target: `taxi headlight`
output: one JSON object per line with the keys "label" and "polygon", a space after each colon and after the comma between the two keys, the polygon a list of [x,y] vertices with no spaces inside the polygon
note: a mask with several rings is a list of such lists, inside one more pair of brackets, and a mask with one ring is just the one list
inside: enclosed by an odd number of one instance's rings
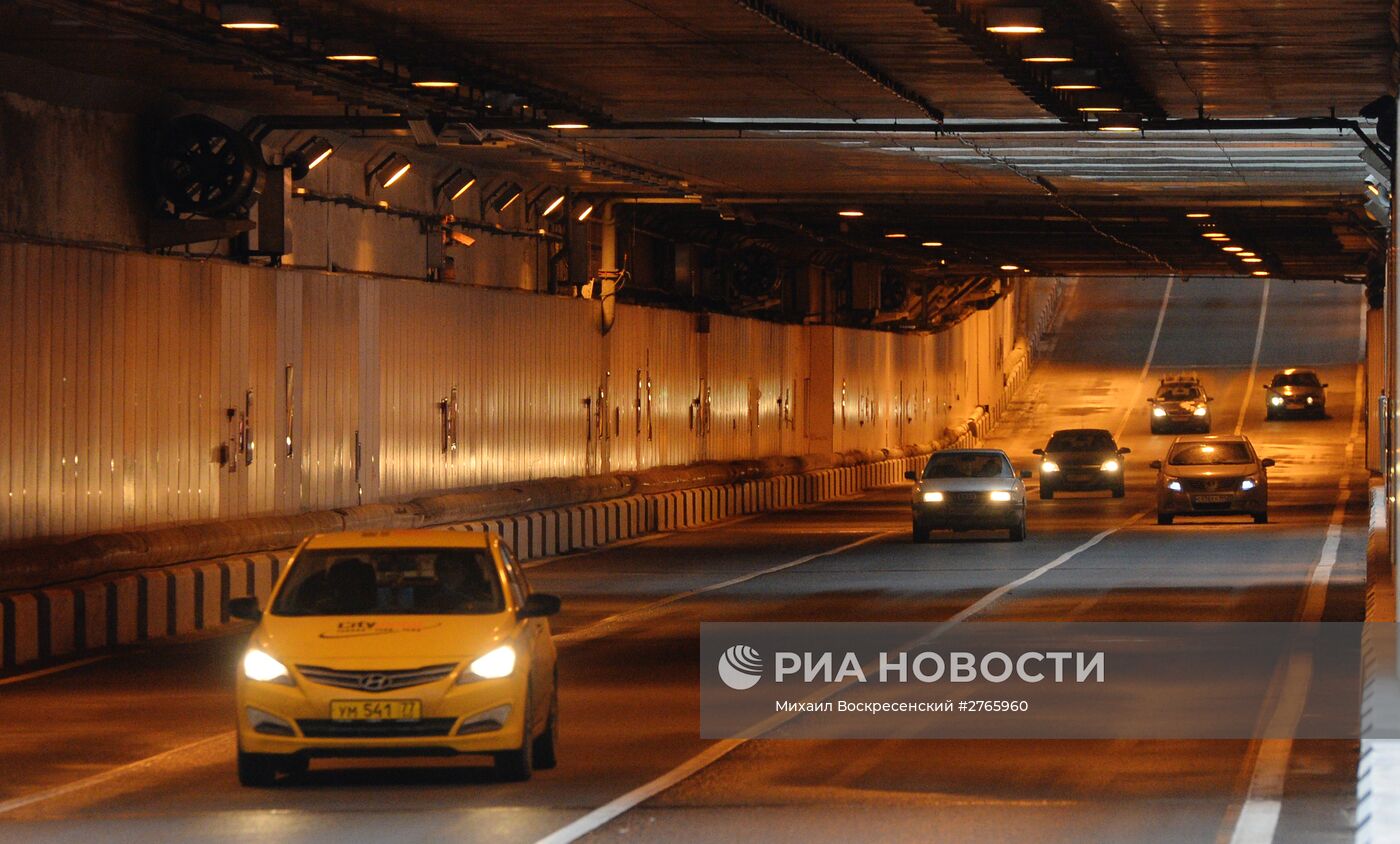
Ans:
{"label": "taxi headlight", "polygon": [[1198,417],[1202,417],[1206,416],[1208,412],[1208,408],[1204,405],[1200,405],[1194,409],[1193,414]]}
{"label": "taxi headlight", "polygon": [[930,503],[939,503],[944,500],[944,496],[943,492],[933,491],[923,493],[923,501]]}
{"label": "taxi headlight", "polygon": [[1183,488],[1180,482],[1176,480],[1171,480],[1166,485],[1168,489],[1174,492],[1181,492]]}
{"label": "taxi headlight", "polygon": [[1270,397],[1269,401],[1271,405],[1276,407],[1284,405],[1284,397],[1277,395],[1275,395]]}
{"label": "taxi headlight", "polygon": [[259,682],[277,683],[290,686],[294,684],[285,665],[267,653],[256,648],[251,648],[245,653],[242,663],[243,674],[247,679]]}
{"label": "taxi headlight", "polygon": [[1121,465],[1117,459],[1109,459],[1104,462],[1101,467],[1102,471],[1110,473],[1120,471]]}
{"label": "taxi headlight", "polygon": [[1041,471],[1044,473],[1053,473],[1058,472],[1060,467],[1054,461],[1046,460],[1041,463]]}
{"label": "taxi headlight", "polygon": [[989,499],[994,502],[1010,502],[1012,499],[1011,492],[998,490],[990,492]]}
{"label": "taxi headlight", "polygon": [[1161,407],[1153,407],[1152,413],[1154,417],[1164,417],[1168,415],[1165,409]]}
{"label": "taxi headlight", "polygon": [[478,679],[497,679],[508,677],[514,670],[516,662],[516,652],[510,644],[502,645],[475,659],[462,674],[458,682],[468,682]]}
{"label": "taxi headlight", "polygon": [[1249,491],[1255,488],[1257,484],[1255,480],[1251,478],[1247,478],[1242,481],[1240,491]]}

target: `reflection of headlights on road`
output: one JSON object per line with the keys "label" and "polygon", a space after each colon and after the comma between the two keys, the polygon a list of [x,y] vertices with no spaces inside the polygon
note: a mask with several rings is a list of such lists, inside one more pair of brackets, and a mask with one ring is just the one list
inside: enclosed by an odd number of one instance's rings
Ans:
{"label": "reflection of headlights on road", "polygon": [[1270,397],[1269,401],[1271,405],[1276,407],[1284,405],[1284,397],[1276,395],[1271,397]]}
{"label": "reflection of headlights on road", "polygon": [[1195,407],[1193,414],[1198,417],[1202,417],[1206,416],[1208,412],[1208,408],[1203,405]]}
{"label": "reflection of headlights on road", "polygon": [[1153,407],[1152,413],[1154,417],[1164,417],[1168,414],[1165,409],[1160,407]]}
{"label": "reflection of headlights on road", "polygon": [[991,501],[996,502],[1010,502],[1012,499],[1011,493],[1006,491],[992,491],[989,496]]}
{"label": "reflection of headlights on road", "polygon": [[243,674],[248,679],[255,681],[293,685],[288,670],[282,663],[263,651],[251,647],[245,654],[242,663]]}
{"label": "reflection of headlights on road", "polygon": [[1114,459],[1109,459],[1102,464],[1101,469],[1105,472],[1117,472],[1121,467],[1119,462]]}
{"label": "reflection of headlights on road", "polygon": [[1173,480],[1168,482],[1166,486],[1170,490],[1174,492],[1181,492],[1183,488],[1180,482],[1176,480]]}
{"label": "reflection of headlights on road", "polygon": [[925,492],[923,495],[923,502],[938,503],[944,501],[944,493],[935,491],[933,492]]}
{"label": "reflection of headlights on road", "polygon": [[1252,479],[1247,478],[1242,481],[1240,489],[1243,491],[1250,491],[1256,487],[1256,482]]}
{"label": "reflection of headlights on road", "polygon": [[1059,465],[1053,461],[1047,460],[1042,462],[1041,468],[1042,473],[1054,473],[1059,471]]}
{"label": "reflection of headlights on road", "polygon": [[498,647],[473,661],[469,666],[469,676],[482,679],[500,679],[508,676],[513,672],[516,662],[516,654],[513,648],[507,644]]}

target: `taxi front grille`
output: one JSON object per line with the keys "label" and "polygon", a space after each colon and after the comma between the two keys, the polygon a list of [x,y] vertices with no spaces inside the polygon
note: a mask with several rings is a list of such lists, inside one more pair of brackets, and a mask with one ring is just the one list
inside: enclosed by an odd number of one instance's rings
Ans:
{"label": "taxi front grille", "polygon": [[1184,481],[1188,491],[1196,493],[1216,493],[1233,492],[1239,489],[1241,482],[1241,478],[1221,478],[1217,479],[1188,479]]}
{"label": "taxi front grille", "polygon": [[373,693],[393,691],[438,681],[448,676],[456,666],[455,662],[412,669],[388,670],[341,670],[309,665],[297,665],[298,670],[308,680],[318,684]]}
{"label": "taxi front grille", "polygon": [[447,736],[456,720],[452,718],[430,718],[413,721],[338,721],[327,719],[298,719],[297,724],[303,735],[308,738],[403,738]]}

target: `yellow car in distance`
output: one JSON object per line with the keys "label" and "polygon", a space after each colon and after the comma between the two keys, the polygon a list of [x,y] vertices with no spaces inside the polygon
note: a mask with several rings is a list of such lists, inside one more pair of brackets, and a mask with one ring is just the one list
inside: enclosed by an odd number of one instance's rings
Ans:
{"label": "yellow car in distance", "polygon": [[265,613],[253,597],[230,601],[230,614],[257,622],[239,666],[236,686],[239,781],[246,786],[271,786],[279,774],[304,774],[313,758],[490,754],[502,779],[527,780],[535,769],[554,767],[558,716],[556,654],[547,618],[559,610],[559,598],[531,592],[508,546],[491,534],[438,530],[326,533],[311,537],[298,548],[275,587]]}

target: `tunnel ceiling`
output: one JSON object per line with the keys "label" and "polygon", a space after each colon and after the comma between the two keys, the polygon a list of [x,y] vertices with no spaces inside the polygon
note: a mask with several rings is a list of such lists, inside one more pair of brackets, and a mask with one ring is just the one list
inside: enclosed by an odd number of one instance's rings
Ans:
{"label": "tunnel ceiling", "polygon": [[[1324,4],[1243,0],[1229,4],[1151,0],[1042,0],[1041,6],[1049,35],[1072,39],[1076,66],[1098,68],[1127,105],[1156,120],[1142,133],[1106,133],[1080,121],[1071,96],[1051,90],[1045,72],[1018,60],[1023,42],[985,34],[978,18],[991,3],[953,0],[715,0],[577,0],[567,3],[532,0],[389,0],[273,2],[281,33],[236,34],[218,28],[213,6],[164,0],[22,0],[0,5],[0,25],[9,33],[2,49],[92,73],[127,78],[198,103],[283,115],[440,113],[447,126],[440,152],[601,194],[697,196],[706,206],[871,243],[953,271],[984,272],[993,261],[1054,273],[1242,275],[1249,271],[1206,240],[1188,212],[1203,211],[1278,276],[1336,278],[1363,273],[1379,231],[1361,212],[1364,142],[1346,127],[1267,123],[1288,118],[1354,118],[1360,107],[1391,87],[1390,6],[1381,0],[1345,0]],[[321,40],[335,35],[370,42],[384,58],[375,68],[332,66],[318,58]],[[408,67],[453,67],[467,85],[451,94],[425,94],[407,86]],[[544,129],[539,115],[579,115],[591,128],[563,133]],[[451,145],[472,130],[484,130],[500,143]],[[835,212],[851,206],[866,214],[844,221]],[[407,130],[386,133],[412,144]]]}

